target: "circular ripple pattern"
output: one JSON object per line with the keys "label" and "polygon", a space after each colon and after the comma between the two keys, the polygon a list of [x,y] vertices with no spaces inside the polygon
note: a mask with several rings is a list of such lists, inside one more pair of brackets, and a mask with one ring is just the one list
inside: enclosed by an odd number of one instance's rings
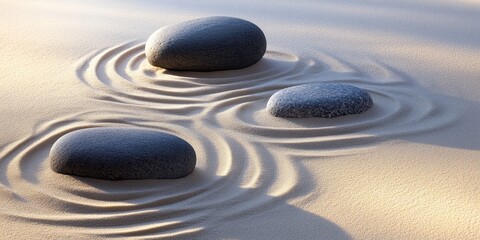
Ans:
{"label": "circular ripple pattern", "polygon": [[[415,135],[448,127],[460,117],[454,105],[445,105],[445,101],[438,101],[440,96],[425,90],[406,74],[382,63],[353,66],[325,54],[312,57],[269,51],[260,62],[246,69],[210,73],[176,72],[167,71],[150,66],[145,59],[143,43],[127,43],[96,52],[80,60],[76,72],[77,77],[93,90],[95,98],[109,103],[108,111],[84,112],[39,124],[31,135],[3,147],[0,153],[0,197],[7,200],[2,204],[0,214],[14,220],[61,226],[63,231],[90,236],[157,239],[163,237],[182,236],[200,238],[205,229],[227,221],[241,219],[253,213],[271,209],[297,198],[308,198],[315,184],[310,182],[309,173],[298,159],[319,159],[359,153],[386,139]],[[78,129],[103,126],[132,126],[157,129],[177,135],[190,143],[197,153],[197,168],[191,175],[179,180],[148,180],[113,182],[60,175],[51,171],[48,164],[48,153],[55,140],[67,133]],[[264,110],[268,99],[274,92],[287,87],[316,82],[346,83],[367,90],[374,100],[374,107],[361,114],[329,119],[285,119],[272,117]],[[8,209],[25,209],[19,213]]]}
{"label": "circular ripple pattern", "polygon": [[114,47],[105,49],[87,56],[80,61],[76,70],[77,77],[84,83],[96,90],[100,100],[132,105],[156,110],[171,114],[194,114],[210,106],[212,102],[234,97],[248,95],[254,85],[259,89],[271,88],[268,83],[279,78],[293,78],[307,70],[314,71],[321,71],[317,66],[313,66],[314,61],[299,61],[297,56],[280,52],[267,51],[263,59],[253,66],[239,70],[208,72],[187,72],[171,71],[151,66],[146,59],[144,52],[145,43],[126,43]]}
{"label": "circular ripple pattern", "polygon": [[[135,104],[169,114],[194,115],[201,113],[201,121],[208,121],[216,126],[233,130],[260,138],[264,141],[304,151],[310,149],[342,149],[348,151],[345,147],[365,146],[387,138],[420,133],[446,127],[457,119],[459,114],[450,106],[442,105],[436,95],[425,90],[406,74],[383,63],[364,64],[358,67],[325,54],[309,57],[268,50],[263,60],[251,67],[239,70],[203,73],[199,72],[175,72],[153,67],[147,62],[143,51],[145,43],[126,43],[97,52],[81,60],[76,74],[82,81],[100,92],[100,99],[127,104]],[[338,83],[347,83],[367,90],[374,100],[374,107],[363,114],[332,119],[280,119],[269,116],[265,111],[267,101],[272,94],[281,89],[302,84],[319,82]]]}
{"label": "circular ripple pattern", "polygon": [[[73,233],[107,237],[157,238],[182,235],[187,237],[193,234],[198,237],[205,226],[251,215],[259,209],[263,210],[275,207],[277,203],[285,203],[286,199],[302,195],[306,187],[297,188],[297,184],[306,184],[300,182],[299,174],[306,176],[306,171],[298,164],[253,141],[239,140],[220,130],[210,131],[208,124],[192,121],[187,118],[164,119],[163,123],[158,123],[152,119],[136,118],[126,113],[105,111],[103,112],[89,112],[68,116],[39,125],[33,134],[5,147],[0,154],[2,161],[0,165],[0,196],[7,201],[3,204],[1,214],[11,219],[60,226]],[[54,173],[49,167],[48,154],[51,146],[58,138],[67,133],[78,129],[105,126],[124,126],[156,129],[178,135],[189,142],[197,152],[197,167],[192,174],[184,178],[173,180],[142,180],[110,181],[69,176]],[[24,209],[23,213],[9,209]]]}
{"label": "circular ripple pattern", "polygon": [[[380,141],[394,138],[409,137],[449,127],[460,118],[460,113],[453,102],[449,106],[442,100],[442,96],[427,91],[413,81],[411,77],[400,71],[381,63],[369,64],[359,67],[354,67],[327,56],[317,61],[332,64],[324,66],[325,71],[315,74],[309,74],[296,77],[294,82],[290,79],[279,79],[270,83],[271,89],[267,90],[260,89],[253,94],[237,98],[227,99],[213,107],[208,115],[213,116],[211,120],[214,124],[223,128],[232,129],[248,137],[254,136],[258,141],[275,145],[288,150],[288,154],[293,156],[318,157],[334,156],[355,153],[361,148],[367,149]],[[336,83],[345,83],[356,86],[365,90],[371,95],[374,104],[369,110],[361,114],[338,117],[334,119],[316,118],[293,119],[272,117],[265,109],[269,98],[280,88],[313,82]],[[340,73],[334,67],[342,69]]]}

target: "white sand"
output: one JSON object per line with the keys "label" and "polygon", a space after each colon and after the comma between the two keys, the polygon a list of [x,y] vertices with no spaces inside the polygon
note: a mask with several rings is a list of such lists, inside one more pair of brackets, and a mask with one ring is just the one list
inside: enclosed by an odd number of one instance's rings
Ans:
{"label": "white sand", "polygon": [[[2,1],[0,9],[0,121],[0,239],[91,239],[111,237],[138,239],[155,239],[165,237],[196,239],[480,239],[480,4],[476,1],[347,1],[234,1],[83,1]],[[60,175],[50,171],[47,153],[55,140],[67,132],[86,127],[126,125],[156,128],[176,134],[190,142],[197,152],[198,166],[192,175],[178,180],[105,181]],[[213,15],[224,15],[244,18],[257,24],[267,35],[268,50],[263,60],[250,68],[234,71],[206,73],[176,73],[153,68],[144,60],[143,45],[149,34],[163,25]],[[268,98],[278,89],[309,82],[331,82],[348,83],[368,90],[374,99],[375,106],[364,114],[333,119],[280,119],[269,116],[264,110]]]}

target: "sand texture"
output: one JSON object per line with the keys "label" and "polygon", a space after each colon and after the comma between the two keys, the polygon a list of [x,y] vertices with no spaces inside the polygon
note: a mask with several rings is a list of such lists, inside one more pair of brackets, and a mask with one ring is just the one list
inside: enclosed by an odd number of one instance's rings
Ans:
{"label": "sand texture", "polygon": [[[0,239],[160,239],[165,238],[192,239],[480,239],[480,23],[480,4],[475,1],[336,1],[197,1],[48,1],[2,1],[0,12],[0,121]],[[93,127],[135,127],[159,130],[176,135],[190,143],[196,152],[197,164],[193,173],[182,179],[109,181],[57,174],[50,169],[48,155],[53,143],[62,136],[75,130]],[[267,52],[259,62],[247,68],[221,72],[178,72],[152,67],[144,56],[145,43],[149,35],[161,26],[213,15],[238,17],[253,22],[264,31],[267,41]],[[265,109],[269,97],[279,90],[293,86],[319,82],[348,84],[365,90],[372,96],[373,106],[363,113],[330,119],[317,118],[295,119],[273,117]]]}

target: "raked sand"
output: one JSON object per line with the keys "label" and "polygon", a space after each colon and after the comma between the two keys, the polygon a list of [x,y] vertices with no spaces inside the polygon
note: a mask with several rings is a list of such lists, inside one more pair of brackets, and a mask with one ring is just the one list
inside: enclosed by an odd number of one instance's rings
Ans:
{"label": "raked sand", "polygon": [[[134,239],[182,238],[187,239],[480,239],[480,15],[480,4],[476,1],[306,1],[176,1],[2,1],[0,11],[0,81],[0,239],[94,239],[111,238]],[[67,133],[78,129],[103,126],[154,128],[180,136],[191,144],[197,153],[197,167],[190,176],[176,180],[148,180],[106,181],[56,174],[49,167],[48,153],[55,140]],[[164,25],[214,15],[240,17],[259,25],[267,37],[267,52],[262,60],[251,67],[239,70],[203,73],[167,71],[150,66],[144,56],[145,41],[152,32]],[[285,119],[272,117],[265,110],[268,98],[280,89],[301,84],[318,82],[345,83],[368,90],[375,104],[365,113],[331,119]]]}

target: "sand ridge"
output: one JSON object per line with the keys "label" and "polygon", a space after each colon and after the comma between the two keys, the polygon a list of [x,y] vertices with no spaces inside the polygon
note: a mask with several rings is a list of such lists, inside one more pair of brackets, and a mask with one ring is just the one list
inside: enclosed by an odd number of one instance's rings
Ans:
{"label": "sand ridge", "polygon": [[[480,239],[479,165],[478,84],[479,47],[475,40],[480,30],[474,23],[479,22],[479,6],[462,1],[387,2],[373,1],[310,1],[269,3],[249,1],[228,3],[180,0],[175,2],[116,2],[113,12],[111,1],[94,1],[90,7],[75,1],[64,2],[48,1],[42,4],[31,1],[9,2],[0,11],[3,22],[0,55],[2,142],[0,146],[0,213],[0,239],[47,239],[51,238],[96,239],[112,238],[135,239],[183,238],[192,239]],[[59,137],[74,130],[94,127],[135,127],[156,129],[177,135],[188,141],[198,153],[197,169],[188,177],[176,180],[106,181],[55,174],[48,166],[48,154],[52,145]],[[198,73],[168,71],[149,66],[143,52],[145,40],[158,26],[211,15],[231,15],[252,21],[265,31],[268,43],[267,52],[262,60],[249,68],[231,71]],[[274,92],[287,87],[315,82],[344,83],[365,89],[373,97],[374,107],[362,114],[331,119],[276,119],[265,111],[267,100]]]}

